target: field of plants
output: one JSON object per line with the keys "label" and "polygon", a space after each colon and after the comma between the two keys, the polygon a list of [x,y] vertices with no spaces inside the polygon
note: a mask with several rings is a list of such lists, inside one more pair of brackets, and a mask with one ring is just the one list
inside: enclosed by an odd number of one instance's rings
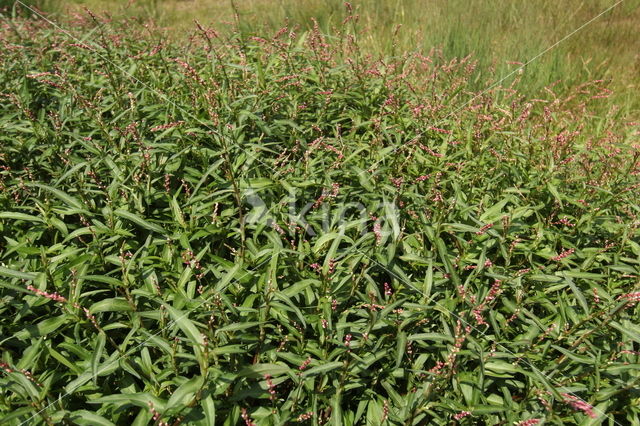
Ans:
{"label": "field of plants", "polygon": [[225,32],[198,22],[182,37],[170,37],[146,21],[84,12],[59,25],[42,15],[2,17],[0,33],[0,424],[15,425],[312,425],[535,424],[640,425],[640,127],[628,105],[612,103],[612,81],[599,79],[569,84],[551,83],[532,94],[517,63],[508,79],[472,55],[452,59],[437,48],[380,55],[367,46],[358,12],[347,2],[341,24],[328,35],[317,22],[308,31],[294,25],[252,33],[237,22]]}

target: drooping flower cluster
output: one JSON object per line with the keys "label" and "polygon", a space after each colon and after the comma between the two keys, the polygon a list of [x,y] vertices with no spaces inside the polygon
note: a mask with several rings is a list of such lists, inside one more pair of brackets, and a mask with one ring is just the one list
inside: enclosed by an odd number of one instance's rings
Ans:
{"label": "drooping flower cluster", "polygon": [[269,396],[270,401],[275,401],[276,399],[276,394],[275,385],[273,384],[272,377],[270,374],[265,374],[264,377],[267,384]]}
{"label": "drooping flower cluster", "polygon": [[477,306],[473,309],[472,313],[476,321],[477,325],[485,325],[487,324],[482,315],[482,312],[486,309],[487,305],[493,302],[496,298],[502,291],[501,287],[502,281],[496,279],[489,291],[483,302],[482,302]]}
{"label": "drooping flower cluster", "polygon": [[152,415],[152,419],[155,421],[158,426],[168,426],[167,422],[161,420],[161,415],[155,408],[153,402],[149,401],[148,403],[149,409]]}
{"label": "drooping flower cluster", "polygon": [[597,414],[593,410],[593,406],[581,399],[575,396],[565,393],[561,394],[565,398],[565,402],[572,406],[575,410],[582,411],[587,415],[592,418],[598,418]]}
{"label": "drooping flower cluster", "polygon": [[351,343],[352,337],[352,335],[351,334],[347,334],[345,337],[344,343],[347,348],[349,348]]}
{"label": "drooping flower cluster", "polygon": [[256,426],[255,424],[249,415],[246,408],[242,408],[242,412],[241,416],[245,423],[245,426]]}
{"label": "drooping flower cluster", "polygon": [[384,284],[384,292],[385,296],[390,296],[394,293],[393,292],[390,286],[386,281]]}

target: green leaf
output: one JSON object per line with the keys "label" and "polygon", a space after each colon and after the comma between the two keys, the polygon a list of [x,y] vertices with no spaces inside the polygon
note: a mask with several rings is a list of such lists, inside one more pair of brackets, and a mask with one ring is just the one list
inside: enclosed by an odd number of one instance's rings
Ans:
{"label": "green leaf", "polygon": [[30,337],[38,337],[45,336],[59,329],[63,324],[67,323],[70,319],[69,315],[64,314],[56,317],[46,319],[40,322],[34,326],[28,326],[23,330],[22,330],[13,335],[20,340],[24,340]]}
{"label": "green leaf", "polygon": [[243,264],[234,264],[232,268],[225,275],[216,285],[214,291],[217,292],[223,292],[224,290],[227,286],[232,280],[236,274],[241,268]]}
{"label": "green leaf", "polygon": [[486,223],[490,223],[494,222],[502,216],[502,211],[506,204],[513,199],[513,195],[509,195],[500,201],[492,206],[492,207],[488,209],[480,216],[479,221]]}
{"label": "green leaf", "polygon": [[189,320],[188,316],[189,312],[182,312],[173,308],[173,307],[167,304],[163,303],[163,305],[167,310],[170,314],[174,322],[182,331],[189,339],[194,346],[198,348],[202,347],[204,345],[205,341],[203,336],[193,322]]}
{"label": "green leaf", "polygon": [[318,366],[314,367],[302,373],[302,377],[308,377],[328,373],[328,372],[344,366],[344,362],[329,362]]}
{"label": "green leaf", "polygon": [[576,354],[570,351],[559,346],[551,344],[551,348],[552,347],[568,357],[569,358],[579,363],[590,365],[594,365],[594,359],[583,356],[576,355]]}
{"label": "green leaf", "polygon": [[170,204],[174,219],[179,223],[181,227],[186,228],[186,223],[184,219],[184,216],[176,199],[176,197],[172,197],[170,201]]}
{"label": "green leaf", "polygon": [[15,278],[32,281],[37,277],[36,273],[18,271],[10,269],[0,266],[0,276],[10,277],[11,278]]}
{"label": "green leaf", "polygon": [[106,340],[105,332],[99,332],[96,341],[96,346],[92,355],[92,359],[91,364],[94,383],[97,387],[98,384],[97,382],[98,372],[99,374],[98,367],[99,367]]}
{"label": "green leaf", "polygon": [[93,314],[103,312],[126,312],[133,311],[132,307],[126,299],[122,298],[108,298],[95,303],[88,310]]}
{"label": "green leaf", "polygon": [[211,425],[216,425],[215,418],[216,420],[215,409],[215,405],[211,395],[209,395],[202,400],[202,405],[205,417],[206,423],[204,424]]}
{"label": "green leaf", "polygon": [[291,371],[290,367],[286,365],[282,364],[255,364],[241,370],[238,374],[239,378],[240,377],[263,378],[267,374],[271,375],[272,377],[276,377],[287,373]]}
{"label": "green leaf", "polygon": [[101,426],[115,426],[115,424],[101,416],[95,413],[85,410],[77,410],[70,414],[69,416],[73,423],[79,425],[94,426],[92,425]]}
{"label": "green leaf", "polygon": [[562,208],[563,206],[562,199],[560,194],[558,191],[556,186],[550,182],[547,182],[547,187],[549,191],[554,197],[555,199]]}
{"label": "green leaf", "polygon": [[59,189],[47,185],[36,183],[30,183],[26,186],[32,186],[40,188],[50,192],[70,207],[83,211],[86,211],[84,205],[77,199],[69,195],[63,191]]}
{"label": "green leaf", "polygon": [[42,223],[43,219],[39,217],[31,215],[18,212],[0,212],[0,219],[7,219],[20,220],[29,222],[33,222]]}
{"label": "green leaf", "polygon": [[128,393],[124,394],[116,394],[108,395],[87,401],[91,404],[98,404],[114,406],[116,408],[125,407],[131,405],[142,407],[148,410],[150,401],[152,403],[155,409],[161,412],[165,410],[166,405],[164,401],[148,393]]}
{"label": "green leaf", "polygon": [[450,275],[451,279],[456,286],[461,285],[460,280],[456,270],[453,267],[450,261],[448,252],[445,245],[443,240],[437,236],[435,239],[435,244],[439,255],[445,267],[445,271]]}
{"label": "green leaf", "polygon": [[402,362],[406,349],[407,340],[407,336],[405,332],[401,332],[397,334],[396,353],[396,361],[395,368],[399,368],[402,364]]}
{"label": "green leaf", "polygon": [[226,326],[219,328],[216,330],[216,334],[218,334],[224,332],[232,332],[237,331],[244,330],[258,326],[261,323],[257,321],[253,321],[253,322],[236,323]]}
{"label": "green leaf", "polygon": [[145,229],[165,235],[168,233],[161,227],[155,224],[149,222],[145,220],[139,216],[126,210],[119,209],[114,211],[114,214],[128,220]]}
{"label": "green leaf", "polygon": [[204,383],[204,378],[201,376],[197,376],[186,381],[179,386],[174,392],[169,399],[167,403],[167,409],[182,406],[188,404],[193,397],[195,393],[199,391],[202,387]]}
{"label": "green leaf", "polygon": [[447,342],[454,343],[454,338],[448,335],[437,333],[419,333],[408,336],[408,341],[413,341],[430,340],[440,342]]}
{"label": "green leaf", "polygon": [[503,361],[496,360],[497,361],[488,362],[484,364],[485,369],[493,372],[500,373],[516,373],[520,371],[520,368],[510,363]]}
{"label": "green leaf", "polygon": [[577,300],[582,308],[584,313],[588,315],[590,311],[588,304],[585,297],[584,296],[574,283],[572,279],[567,276],[565,276],[565,280],[569,285],[573,292],[576,297]]}

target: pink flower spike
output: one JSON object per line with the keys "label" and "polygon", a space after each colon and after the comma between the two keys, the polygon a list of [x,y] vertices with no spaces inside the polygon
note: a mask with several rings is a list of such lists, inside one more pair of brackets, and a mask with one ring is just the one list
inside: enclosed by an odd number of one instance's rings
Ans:
{"label": "pink flower spike", "polygon": [[575,252],[575,249],[573,248],[570,249],[562,251],[559,255],[552,257],[551,260],[555,261],[559,261],[569,256]]}
{"label": "pink flower spike", "polygon": [[344,343],[346,347],[350,347],[351,339],[352,341],[352,336],[351,334],[347,334],[345,337],[345,339]]}
{"label": "pink flower spike", "polygon": [[267,384],[269,396],[270,401],[275,401],[277,397],[276,394],[275,386],[272,381],[272,376],[269,374],[265,374],[264,377]]}
{"label": "pink flower spike", "polygon": [[471,412],[467,411],[462,411],[462,412],[455,414],[454,417],[455,420],[459,420],[463,418],[471,415]]}
{"label": "pink flower spike", "polygon": [[384,292],[386,296],[390,296],[394,293],[393,292],[390,286],[386,281],[384,284]]}
{"label": "pink flower spike", "polygon": [[524,420],[517,423],[513,426],[532,426],[538,424],[542,420],[538,419],[530,419],[528,420]]}
{"label": "pink flower spike", "polygon": [[631,293],[623,294],[618,297],[618,300],[625,300],[629,303],[635,303],[640,302],[640,292],[633,292]]}
{"label": "pink flower spike", "polygon": [[565,402],[572,406],[575,410],[579,411],[583,411],[586,415],[592,418],[598,418],[597,414],[593,410],[593,406],[581,399],[575,396],[565,393],[561,394],[565,398]]}
{"label": "pink flower spike", "polygon": [[309,357],[304,361],[303,361],[301,365],[299,367],[299,371],[302,371],[306,369],[311,362],[313,358]]}
{"label": "pink flower spike", "polygon": [[27,289],[42,297],[44,297],[54,301],[62,303],[66,303],[67,299],[56,292],[52,293],[49,293],[45,291],[40,290],[36,288],[31,285],[27,285]]}

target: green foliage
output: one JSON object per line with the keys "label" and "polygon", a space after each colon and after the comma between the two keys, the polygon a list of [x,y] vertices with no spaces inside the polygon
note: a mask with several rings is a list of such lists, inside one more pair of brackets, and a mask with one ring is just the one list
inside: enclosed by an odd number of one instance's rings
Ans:
{"label": "green foliage", "polygon": [[130,21],[120,28],[95,21],[70,33],[74,39],[39,22],[17,20],[2,30],[0,89],[0,346],[1,350],[0,409],[3,424],[251,424],[338,424],[513,423],[535,419],[554,424],[640,421],[637,395],[640,331],[637,323],[640,263],[638,186],[639,154],[634,127],[614,111],[604,117],[590,114],[608,91],[603,82],[591,82],[559,94],[550,89],[530,100],[511,88],[487,86],[481,93],[473,92],[473,59],[448,60],[436,53],[377,59],[362,54],[352,32],[342,32],[330,43],[317,29],[298,37],[285,30],[273,39],[220,37],[212,29],[200,28],[186,45],[169,42]]}

